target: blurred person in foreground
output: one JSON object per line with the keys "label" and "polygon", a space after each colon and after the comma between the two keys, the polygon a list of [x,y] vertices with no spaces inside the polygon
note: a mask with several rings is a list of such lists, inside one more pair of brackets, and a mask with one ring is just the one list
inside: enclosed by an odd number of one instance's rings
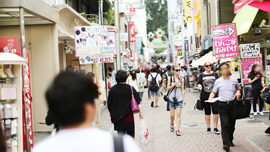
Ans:
{"label": "blurred person in foreground", "polygon": [[[98,96],[98,87],[86,76],[80,73],[64,72],[61,73],[55,78],[46,92],[46,97],[48,105],[56,119],[61,123],[62,129],[57,133],[55,137],[49,137],[34,146],[33,152],[114,152],[114,142],[113,137],[110,133],[96,128],[92,128],[92,123],[95,117],[97,108],[96,107],[95,100]],[[129,152],[139,152],[139,150],[132,138],[124,135],[123,138],[123,145],[124,151]]]}
{"label": "blurred person in foreground", "polygon": [[127,75],[126,71],[122,70],[118,70],[116,74],[116,78],[117,84],[112,87],[109,93],[108,98],[108,109],[110,113],[112,123],[114,124],[114,130],[115,130],[119,133],[125,133],[129,135],[134,138],[135,136],[135,129],[133,111],[132,113],[131,106],[132,90],[130,89],[133,89],[133,94],[140,109],[139,112],[139,116],[141,120],[143,118],[142,109],[140,103],[141,100],[138,93],[135,89],[135,88],[127,84],[126,83]]}
{"label": "blurred person in foreground", "polygon": [[[6,141],[6,137],[5,137],[3,128],[2,124],[2,120],[0,120],[0,152],[6,152],[7,150]],[[1,117],[1,112],[0,114],[0,119]]]}

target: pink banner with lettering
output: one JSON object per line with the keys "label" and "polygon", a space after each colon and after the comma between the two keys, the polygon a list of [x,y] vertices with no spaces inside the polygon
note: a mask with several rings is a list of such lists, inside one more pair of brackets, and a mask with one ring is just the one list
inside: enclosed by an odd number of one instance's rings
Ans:
{"label": "pink banner with lettering", "polygon": [[238,44],[237,35],[236,26],[233,22],[232,24],[225,24],[217,26],[213,26],[212,28],[213,34],[213,38],[215,54],[216,59],[238,57]]}
{"label": "pink banner with lettering", "polygon": [[243,74],[244,79],[244,83],[248,83],[248,76],[251,71],[253,63],[254,64],[258,64],[261,68],[261,59],[259,58],[254,58],[252,59],[246,59],[242,60]]}

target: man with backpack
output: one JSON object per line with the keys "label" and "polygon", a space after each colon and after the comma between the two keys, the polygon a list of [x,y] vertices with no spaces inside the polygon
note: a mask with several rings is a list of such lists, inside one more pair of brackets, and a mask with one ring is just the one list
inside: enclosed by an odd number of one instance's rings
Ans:
{"label": "man with backpack", "polygon": [[[157,108],[159,106],[157,105],[160,95],[160,89],[159,85],[162,79],[160,75],[160,74],[157,73],[157,67],[153,67],[152,69],[152,73],[150,75],[149,73],[148,80],[148,90],[150,90],[151,102],[151,107],[153,107]],[[154,103],[154,99],[155,101],[155,106]]]}

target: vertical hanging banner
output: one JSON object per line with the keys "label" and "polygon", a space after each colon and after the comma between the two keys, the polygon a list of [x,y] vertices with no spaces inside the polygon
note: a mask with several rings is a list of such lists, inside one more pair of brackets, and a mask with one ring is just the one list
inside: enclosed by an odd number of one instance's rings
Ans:
{"label": "vertical hanging banner", "polygon": [[129,23],[129,33],[130,45],[135,45],[136,44],[136,40],[135,35],[136,37],[136,31],[135,24],[133,23]]}
{"label": "vertical hanging banner", "polygon": [[185,23],[191,23],[192,22],[191,9],[191,0],[186,0],[184,1],[185,7]]}
{"label": "vertical hanging banner", "polygon": [[185,56],[189,56],[189,41],[188,40],[184,40],[184,44],[185,52]]}
{"label": "vertical hanging banner", "polygon": [[237,36],[236,25],[233,23],[229,23],[231,24],[226,24],[215,26],[212,27],[213,35],[213,39],[215,54],[216,59],[227,58],[234,57],[238,57],[238,41]]}

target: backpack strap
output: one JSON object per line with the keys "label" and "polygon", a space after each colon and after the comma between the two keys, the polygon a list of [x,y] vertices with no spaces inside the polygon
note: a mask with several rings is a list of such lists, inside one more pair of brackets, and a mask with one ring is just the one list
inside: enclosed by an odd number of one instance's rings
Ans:
{"label": "backpack strap", "polygon": [[123,138],[123,134],[119,134],[114,136],[113,135],[114,145],[114,152],[124,152]]}

